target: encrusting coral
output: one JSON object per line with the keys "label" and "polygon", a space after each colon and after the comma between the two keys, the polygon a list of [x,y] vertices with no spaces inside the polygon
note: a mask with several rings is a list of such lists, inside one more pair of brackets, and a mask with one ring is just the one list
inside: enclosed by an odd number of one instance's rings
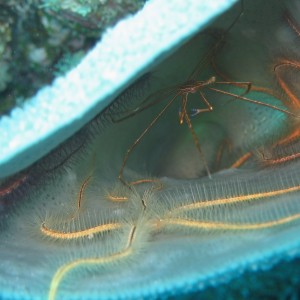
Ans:
{"label": "encrusting coral", "polygon": [[97,42],[108,27],[112,26],[124,17],[134,13],[143,7],[144,1],[140,0],[136,1],[52,1],[33,0],[21,1],[15,1],[11,0],[0,3],[0,114],[8,114],[16,105],[21,106],[26,98],[32,97],[39,89],[48,84],[57,76],[63,74],[78,64],[80,60]]}

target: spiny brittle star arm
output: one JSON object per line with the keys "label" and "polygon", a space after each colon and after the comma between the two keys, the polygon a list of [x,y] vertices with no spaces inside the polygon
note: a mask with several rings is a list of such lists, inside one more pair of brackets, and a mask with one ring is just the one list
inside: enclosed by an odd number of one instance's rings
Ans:
{"label": "spiny brittle star arm", "polygon": [[68,232],[60,231],[48,228],[45,224],[44,222],[43,222],[40,227],[40,231],[41,231],[43,235],[53,238],[57,239],[66,240],[76,239],[86,237],[93,236],[91,235],[97,234],[108,231],[119,229],[123,226],[121,223],[111,223],[100,225],[82,230],[72,232]]}
{"label": "spiny brittle star arm", "polygon": [[68,273],[76,268],[90,265],[93,266],[106,265],[113,262],[120,260],[129,256],[132,252],[132,248],[131,246],[135,238],[136,230],[136,226],[132,226],[128,235],[127,243],[123,250],[107,256],[102,257],[86,258],[78,259],[70,262],[63,265],[57,270],[52,279],[49,290],[48,300],[55,300],[58,288],[64,278]]}
{"label": "spiny brittle star arm", "polygon": [[233,197],[214,199],[216,200],[206,201],[197,201],[193,203],[177,207],[173,209],[168,213],[170,214],[176,214],[181,212],[182,211],[211,207],[219,205],[226,205],[234,203],[242,202],[246,201],[255,200],[272,197],[278,196],[293,192],[300,191],[300,185],[296,185],[296,186],[289,187],[284,189],[280,189],[276,190],[250,194],[237,196]]}
{"label": "spiny brittle star arm", "polygon": [[225,230],[246,230],[265,229],[289,223],[300,219],[300,213],[266,222],[254,223],[238,223],[220,222],[202,221],[198,221],[189,219],[179,218],[172,218],[168,219],[160,220],[160,225],[176,225],[186,227],[201,229]]}

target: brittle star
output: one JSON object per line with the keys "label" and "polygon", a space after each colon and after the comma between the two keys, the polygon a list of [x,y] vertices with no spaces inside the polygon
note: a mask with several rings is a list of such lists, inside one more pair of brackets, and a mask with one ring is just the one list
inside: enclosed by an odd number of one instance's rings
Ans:
{"label": "brittle star", "polygon": [[[91,239],[95,239],[101,248],[103,238],[109,245],[109,251],[104,255],[89,257],[80,257],[64,264],[58,269],[52,278],[47,299],[52,300],[57,299],[59,290],[68,274],[79,268],[99,267],[104,266],[111,268],[121,262],[139,253],[141,248],[145,248],[157,235],[169,232],[185,232],[189,230],[200,235],[203,231],[208,233],[233,231],[233,232],[266,230],[300,220],[300,212],[295,212],[291,206],[287,204],[288,200],[282,200],[282,196],[288,197],[300,192],[300,181],[296,167],[287,174],[282,175],[280,171],[276,173],[268,171],[260,175],[246,176],[244,182],[236,182],[237,178],[231,178],[227,183],[224,179],[210,183],[210,188],[205,184],[197,184],[193,186],[178,188],[171,188],[160,191],[146,190],[142,195],[133,191],[128,198],[125,215],[115,214],[111,216],[112,211],[106,212],[102,210],[102,215],[108,215],[106,222],[89,226],[79,220],[86,213],[80,209],[77,216],[71,220],[66,220],[63,227],[61,223],[51,224],[46,219],[41,223],[40,228],[41,234],[45,237],[66,243],[78,240],[83,244],[91,243]],[[77,201],[89,201],[84,198],[84,193],[88,186],[89,179],[87,178],[80,187]],[[267,215],[261,213],[261,206],[255,207],[262,203],[275,205]],[[120,203],[116,207],[116,212],[125,204]],[[224,187],[220,188],[224,183],[228,191]],[[181,199],[178,203],[173,199]],[[289,184],[288,179],[293,177]],[[214,191],[210,195],[209,190]]]}

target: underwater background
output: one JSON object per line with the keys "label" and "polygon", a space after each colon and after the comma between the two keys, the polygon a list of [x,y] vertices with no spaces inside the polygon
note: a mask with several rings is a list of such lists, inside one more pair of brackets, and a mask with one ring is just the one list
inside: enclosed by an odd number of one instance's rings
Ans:
{"label": "underwater background", "polygon": [[37,1],[11,1],[0,2],[0,184],[1,247],[0,282],[1,299],[258,299],[296,299],[300,298],[299,283],[299,192],[300,188],[299,153],[299,77],[300,6],[297,1],[167,1]]}

